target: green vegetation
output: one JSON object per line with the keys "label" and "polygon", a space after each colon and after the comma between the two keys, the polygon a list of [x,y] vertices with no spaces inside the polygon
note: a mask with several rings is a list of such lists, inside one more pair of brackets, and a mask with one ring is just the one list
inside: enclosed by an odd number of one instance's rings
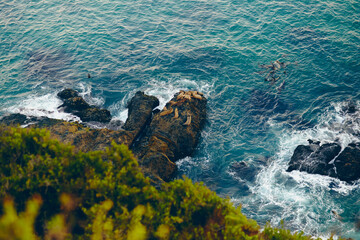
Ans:
{"label": "green vegetation", "polygon": [[235,208],[230,201],[219,197],[202,184],[194,183],[187,179],[164,183],[160,189],[155,188],[141,172],[138,163],[126,146],[113,144],[113,148],[102,151],[84,153],[75,151],[74,146],[64,145],[51,138],[48,131],[41,129],[1,128],[0,130],[0,198],[3,202],[0,212],[0,239],[167,239],[307,239],[311,239],[301,233],[291,234],[288,230],[272,228],[268,225],[261,233],[260,228],[254,220],[247,219],[241,212],[240,208]]}

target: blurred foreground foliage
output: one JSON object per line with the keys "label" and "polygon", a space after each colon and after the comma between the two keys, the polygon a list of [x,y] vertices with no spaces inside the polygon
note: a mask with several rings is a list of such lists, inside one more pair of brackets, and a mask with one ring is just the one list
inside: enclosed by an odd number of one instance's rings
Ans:
{"label": "blurred foreground foliage", "polygon": [[136,160],[126,146],[113,144],[113,148],[102,151],[84,153],[75,151],[74,146],[65,145],[50,137],[49,132],[43,129],[28,129],[0,127],[0,199],[4,202],[0,207],[0,239],[90,239],[94,240],[107,239],[261,239],[312,239],[300,233],[291,234],[289,230],[272,228],[268,224],[262,232],[255,221],[246,218],[241,212],[240,207],[235,208],[229,200],[221,198],[200,183],[193,183],[188,178],[165,183],[158,189],[151,185],[149,179],[144,177]]}

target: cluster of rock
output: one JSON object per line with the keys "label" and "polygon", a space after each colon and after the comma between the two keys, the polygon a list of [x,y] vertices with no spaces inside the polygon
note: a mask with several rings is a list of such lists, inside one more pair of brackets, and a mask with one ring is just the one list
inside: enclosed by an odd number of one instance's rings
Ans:
{"label": "cluster of rock", "polygon": [[[154,110],[159,104],[159,100],[153,96],[149,96],[139,91],[135,95],[128,103],[128,117],[122,129],[118,130],[102,129],[93,129],[89,128],[83,124],[75,122],[70,122],[42,117],[43,118],[30,117],[20,114],[14,114],[1,118],[0,123],[8,125],[22,125],[32,123],[27,127],[37,127],[46,128],[50,131],[52,136],[65,143],[68,143],[76,146],[76,150],[83,151],[103,150],[107,147],[111,146],[112,141],[121,144],[127,145],[138,159],[146,175],[154,179],[169,181],[175,176],[177,169],[175,162],[180,159],[193,153],[199,140],[201,130],[204,126],[206,117],[206,108],[207,100],[202,93],[195,91],[181,91],[175,95],[173,99],[167,103],[163,110]],[[65,102],[58,108],[63,108],[64,111],[72,113],[80,117],[83,122],[91,121],[104,122],[109,122],[111,118],[110,112],[105,109],[100,109],[90,105],[75,91],[71,89],[66,89],[58,93],[58,97]]]}
{"label": "cluster of rock", "polygon": [[324,175],[334,177],[347,182],[351,182],[360,178],[360,143],[351,143],[341,152],[341,146],[337,143],[327,143],[320,145],[320,142],[314,142],[310,140],[310,145],[301,145],[297,146],[291,159],[287,171],[291,171],[295,170],[304,171],[310,173]]}
{"label": "cluster of rock", "polygon": [[[334,177],[346,182],[351,183],[356,180],[360,179],[360,142],[355,142],[348,144],[343,150],[339,143],[335,142],[321,144],[319,141],[315,141],[308,139],[309,145],[300,145],[296,147],[289,163],[288,172],[295,170],[303,171],[308,173],[324,175]],[[358,111],[354,103],[350,102],[341,110],[346,114],[353,114]]]}
{"label": "cluster of rock", "polygon": [[98,107],[90,105],[81,97],[79,95],[77,91],[70,89],[65,89],[56,95],[65,102],[58,108],[64,107],[64,112],[71,113],[79,117],[82,121],[87,122],[93,121],[97,122],[101,122],[106,123],[111,121],[111,115],[109,111],[105,109],[99,109]]}

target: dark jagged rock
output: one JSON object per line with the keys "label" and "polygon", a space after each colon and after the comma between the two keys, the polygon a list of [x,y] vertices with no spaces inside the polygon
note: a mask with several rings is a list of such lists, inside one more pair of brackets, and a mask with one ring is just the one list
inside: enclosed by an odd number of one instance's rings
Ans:
{"label": "dark jagged rock", "polygon": [[125,123],[124,128],[125,130],[132,131],[137,131],[137,135],[142,131],[147,124],[151,120],[152,114],[153,109],[159,105],[159,101],[156,97],[147,95],[142,92],[138,91],[128,104],[128,118]]}
{"label": "dark jagged rock", "polygon": [[345,181],[350,182],[355,180],[360,179],[360,143],[351,143],[346,147],[336,159],[334,163],[337,171],[337,175],[339,179]]}
{"label": "dark jagged rock", "polygon": [[2,124],[8,126],[25,125],[29,125],[36,124],[40,122],[41,122],[42,127],[44,127],[49,126],[60,122],[64,122],[61,120],[53,119],[46,117],[38,117],[30,116],[30,117],[23,114],[15,113],[17,114],[11,114],[0,119],[0,124]]}
{"label": "dark jagged rock", "polygon": [[289,163],[289,166],[287,170],[289,172],[295,170],[300,170],[301,166],[302,163],[310,156],[313,151],[310,146],[300,145],[296,147]]}
{"label": "dark jagged rock", "polygon": [[4,116],[1,120],[0,118],[0,123],[6,125],[21,125],[26,124],[27,118],[27,116],[22,114],[16,113],[17,114],[13,114],[6,116]]}
{"label": "dark jagged rock", "polygon": [[85,122],[95,121],[98,122],[102,122],[107,123],[111,121],[111,115],[109,111],[105,109],[99,109],[95,107],[92,107],[88,108],[75,114],[80,117],[81,120]]}
{"label": "dark jagged rock", "polygon": [[74,97],[78,97],[79,96],[78,92],[72,89],[65,89],[61,91],[56,95],[61,99],[64,100]]}
{"label": "dark jagged rock", "polygon": [[65,112],[69,113],[73,113],[78,111],[82,111],[87,109],[91,107],[90,106],[82,97],[70,97],[72,98],[65,99],[63,104],[59,106],[59,108],[63,107]]}
{"label": "dark jagged rock", "polygon": [[57,94],[58,97],[61,98],[64,102],[59,108],[63,107],[65,112],[72,113],[80,118],[82,121],[87,122],[94,121],[98,122],[107,123],[111,121],[111,115],[109,111],[105,109],[100,109],[97,107],[89,105],[82,97],[78,96],[78,92],[74,90],[70,89],[65,89]]}
{"label": "dark jagged rock", "polygon": [[339,144],[335,143],[327,143],[320,146],[316,144],[311,144],[307,146],[299,145],[295,150],[288,167],[287,171],[299,170],[314,174],[319,174],[334,177],[346,182],[350,183],[353,181],[360,179],[360,143],[351,143],[341,152],[341,148]]}
{"label": "dark jagged rock", "polygon": [[181,91],[172,98],[161,112],[155,114],[144,136],[133,150],[138,157],[142,166],[149,168],[166,181],[170,181],[176,172],[177,168],[174,162],[186,156],[190,156],[193,152],[198,143],[201,131],[204,126],[206,117],[206,106],[207,100],[202,94],[195,91],[189,91],[187,92]]}
{"label": "dark jagged rock", "polygon": [[334,165],[329,163],[338,155],[341,150],[341,146],[336,143],[327,143],[320,146],[317,144],[311,144],[307,146],[303,145],[299,145],[295,150],[293,155],[290,161],[289,166],[287,170],[289,172],[295,170],[304,171],[309,173],[325,175],[331,176],[335,176]]}

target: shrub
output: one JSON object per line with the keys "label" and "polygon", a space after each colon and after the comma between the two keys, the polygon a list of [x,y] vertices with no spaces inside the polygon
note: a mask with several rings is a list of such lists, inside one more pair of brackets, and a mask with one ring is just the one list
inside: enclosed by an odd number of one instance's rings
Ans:
{"label": "shrub", "polygon": [[[1,212],[0,227],[0,239],[7,234],[12,239],[35,239],[40,236],[49,239],[168,239],[307,239],[298,234],[292,235],[289,231],[273,229],[267,226],[261,234],[257,222],[248,219],[242,214],[240,208],[235,208],[229,200],[221,198],[200,183],[193,183],[187,178],[163,184],[160,190],[156,189],[142,173],[136,160],[126,146],[113,144],[111,149],[86,153],[74,151],[74,146],[65,145],[50,137],[50,133],[42,129],[26,129],[1,127],[0,132],[0,197],[4,202]],[[14,203],[19,212],[24,211],[18,215],[15,210]],[[10,195],[14,201],[8,200]],[[20,238],[17,233],[23,233]],[[295,238],[280,238],[283,236]]]}

